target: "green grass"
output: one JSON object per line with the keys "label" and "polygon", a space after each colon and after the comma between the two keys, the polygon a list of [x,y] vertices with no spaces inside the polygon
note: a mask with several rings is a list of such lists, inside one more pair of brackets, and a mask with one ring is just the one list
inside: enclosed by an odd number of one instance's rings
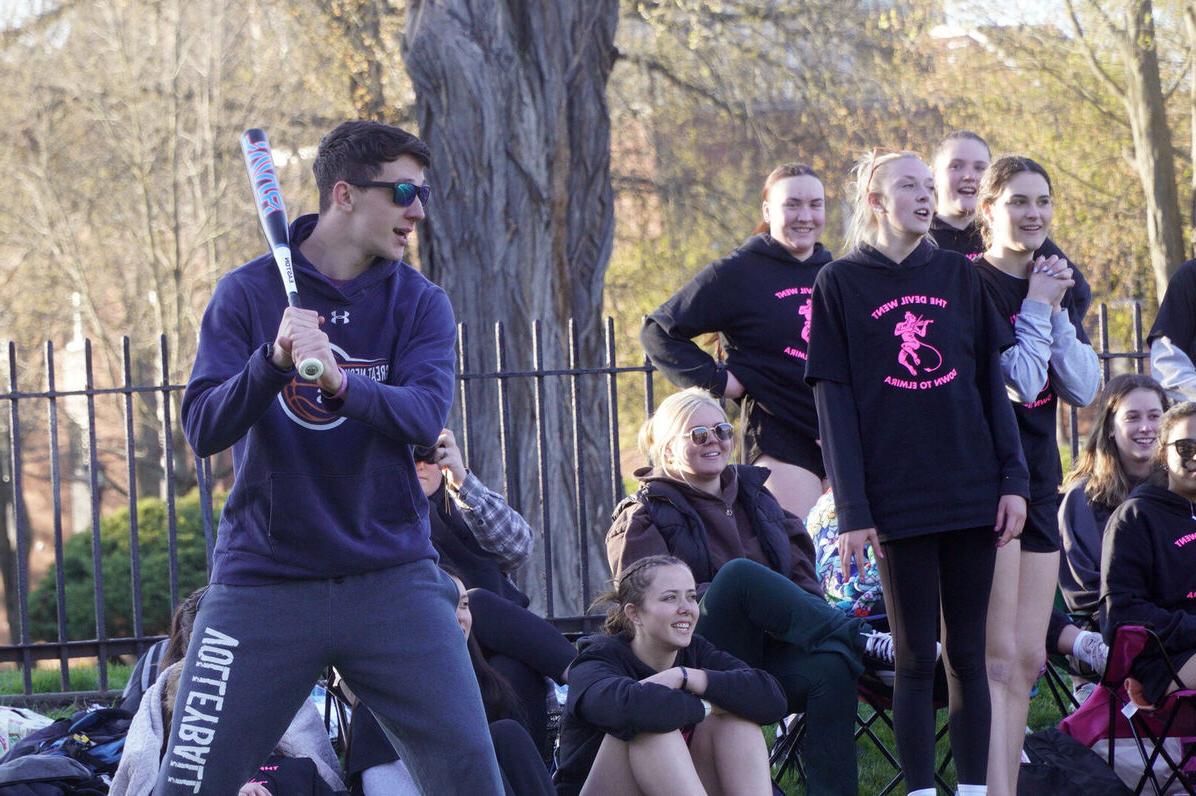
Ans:
{"label": "green grass", "polygon": [[[861,794],[876,794],[885,786],[895,773],[892,767],[866,737],[857,741],[857,759]],[[1040,683],[1039,692],[1031,702],[1028,723],[1033,731],[1056,725],[1061,717],[1044,684]],[[99,689],[98,669],[93,666],[71,666],[68,691],[94,691]],[[63,691],[58,671],[50,669],[38,669],[33,672],[33,693],[55,693]],[[23,694],[24,686],[21,670],[0,670],[0,695]],[[108,668],[108,689],[116,695],[122,690],[132,670],[131,666],[111,663]],[[785,793],[791,796],[806,796],[806,789],[796,781],[796,775],[790,774],[779,783]],[[69,716],[79,705],[46,705],[42,712],[52,717]],[[888,748],[896,752],[892,732],[881,722],[877,722],[872,728]],[[942,760],[948,749],[948,742],[945,737],[937,746],[938,760]],[[955,784],[954,768],[949,765],[944,776],[949,783]],[[767,727],[764,732],[770,743],[775,736],[774,727]],[[939,722],[945,721],[946,713],[944,709],[938,713]],[[905,790],[900,787],[894,792],[901,793]],[[870,710],[865,706],[860,706],[862,711]]]}
{"label": "green grass", "polygon": [[[859,775],[859,794],[878,794],[896,772],[865,736],[857,742],[857,759]],[[1057,724],[1061,717],[1045,685],[1040,683],[1040,690],[1031,703],[1028,723],[1032,730],[1037,731]],[[795,774],[790,774],[779,783],[785,793],[791,796],[806,796],[806,788],[797,782]],[[880,721],[872,726],[876,734],[890,750],[896,751],[892,732]],[[949,747],[948,740],[945,736],[937,747],[937,761],[941,762]],[[943,776],[953,787],[955,783],[954,767],[949,765]],[[946,720],[946,710],[940,710],[937,717],[940,723]],[[766,729],[766,736],[771,739],[774,733],[771,727]],[[899,786],[893,793],[904,793],[904,787]],[[861,705],[860,710],[869,711],[868,707]]]}
{"label": "green grass", "polygon": [[[58,693],[63,691],[80,692],[100,690],[98,667],[75,665],[70,667],[68,683],[64,689],[58,669],[33,669],[32,674],[32,690],[34,694]],[[18,669],[0,670],[0,696],[9,695],[19,695],[24,693],[24,683],[23,672]],[[108,664],[108,690],[117,694],[123,689],[132,669],[131,665],[117,664]]]}

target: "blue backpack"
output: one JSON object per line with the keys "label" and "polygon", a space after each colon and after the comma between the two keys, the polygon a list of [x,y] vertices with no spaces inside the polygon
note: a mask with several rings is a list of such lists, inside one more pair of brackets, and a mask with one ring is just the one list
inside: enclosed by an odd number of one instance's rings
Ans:
{"label": "blue backpack", "polygon": [[97,773],[116,773],[133,714],[118,708],[103,708],[89,711],[80,711],[74,714],[62,735],[44,740],[36,749],[37,754],[63,755],[79,761]]}

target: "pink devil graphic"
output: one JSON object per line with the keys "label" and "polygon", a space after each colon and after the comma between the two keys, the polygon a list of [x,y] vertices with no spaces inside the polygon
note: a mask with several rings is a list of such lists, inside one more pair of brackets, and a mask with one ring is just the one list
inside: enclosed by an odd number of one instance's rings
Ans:
{"label": "pink devil graphic", "polygon": [[933,319],[925,319],[906,310],[903,320],[895,326],[894,335],[900,337],[902,341],[897,361],[913,376],[919,376],[918,367],[922,366],[922,360],[918,353],[918,349],[927,349],[937,357],[938,361],[933,367],[922,367],[922,373],[933,373],[943,365],[942,353],[935,347],[920,339],[926,336]]}

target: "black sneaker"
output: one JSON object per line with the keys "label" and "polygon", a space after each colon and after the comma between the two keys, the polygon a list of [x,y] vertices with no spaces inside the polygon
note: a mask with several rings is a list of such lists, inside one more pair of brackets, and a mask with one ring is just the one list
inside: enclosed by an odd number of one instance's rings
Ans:
{"label": "black sneaker", "polygon": [[[895,648],[892,633],[876,631],[867,631],[861,634],[865,640],[865,647],[863,655],[863,661],[865,668],[879,679],[888,687],[892,687],[895,679]],[[941,655],[941,644],[936,641],[936,659]]]}
{"label": "black sneaker", "polygon": [[861,634],[865,640],[865,645],[863,655],[863,662],[866,669],[875,675],[888,687],[893,687],[895,675],[894,667],[895,663],[895,651],[892,635],[886,632],[868,631]]}

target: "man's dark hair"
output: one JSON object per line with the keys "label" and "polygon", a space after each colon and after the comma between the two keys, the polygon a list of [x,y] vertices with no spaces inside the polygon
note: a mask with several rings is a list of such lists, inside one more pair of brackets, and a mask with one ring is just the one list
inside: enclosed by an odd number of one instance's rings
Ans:
{"label": "man's dark hair", "polygon": [[331,206],[333,186],[339,181],[362,182],[371,180],[379,174],[382,166],[404,155],[411,156],[426,169],[430,163],[430,150],[422,140],[400,128],[373,121],[356,120],[342,123],[321,139],[313,169],[319,195],[319,208],[322,213]]}

